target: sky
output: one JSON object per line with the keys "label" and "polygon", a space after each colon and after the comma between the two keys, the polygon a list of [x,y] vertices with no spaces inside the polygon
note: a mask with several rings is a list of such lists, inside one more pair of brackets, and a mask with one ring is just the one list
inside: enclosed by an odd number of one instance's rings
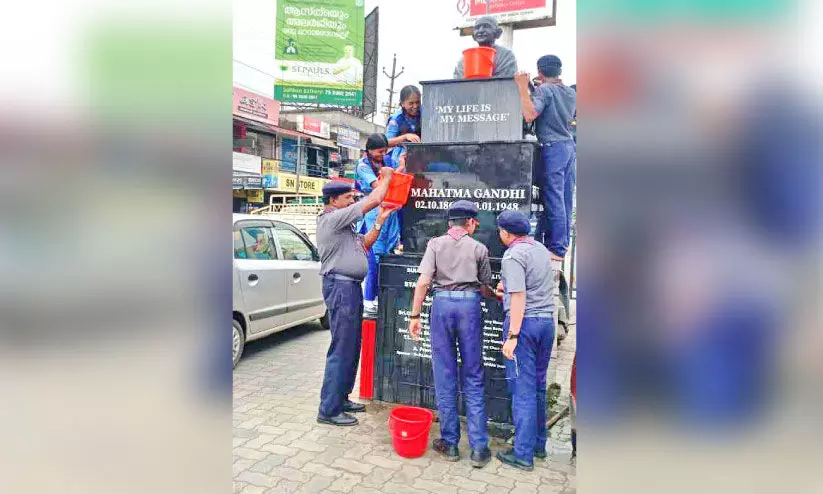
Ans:
{"label": "sky", "polygon": [[[470,37],[461,37],[456,29],[456,0],[365,0],[366,15],[375,7],[380,7],[378,87],[378,109],[388,100],[389,79],[382,72],[383,67],[390,73],[393,53],[397,53],[398,67],[404,66],[404,73],[395,82],[395,91],[408,84],[418,85],[420,81],[451,78],[454,67],[463,50],[476,45]],[[235,85],[271,96],[273,92],[274,56],[274,22],[277,0],[233,0],[233,64]],[[557,0],[556,26],[515,31],[513,47],[520,69],[535,74],[536,59],[543,55],[552,54],[560,57],[564,65],[563,80],[568,86],[576,82],[576,0]],[[393,104],[397,105],[397,93]],[[382,123],[378,117],[376,123]]]}
{"label": "sky", "polygon": [[[405,67],[405,73],[395,82],[395,89],[408,84],[417,84],[421,81],[451,78],[456,63],[461,56],[462,50],[476,45],[470,36],[462,37],[454,30],[456,15],[456,0],[415,0],[406,2],[399,0],[365,0],[366,15],[375,7],[380,7],[378,101],[382,103],[388,99],[389,79],[382,74],[383,66],[390,74],[393,53],[397,52],[398,64]],[[576,0],[557,0],[557,26],[514,31],[513,49],[518,61],[519,68],[535,75],[537,58],[547,54],[554,54],[561,58],[564,65],[562,80],[568,85],[576,83]]]}

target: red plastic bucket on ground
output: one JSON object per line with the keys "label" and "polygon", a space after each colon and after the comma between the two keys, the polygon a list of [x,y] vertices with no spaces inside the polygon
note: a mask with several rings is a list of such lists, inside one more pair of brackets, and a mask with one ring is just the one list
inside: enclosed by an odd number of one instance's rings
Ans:
{"label": "red plastic bucket on ground", "polygon": [[388,428],[391,435],[393,448],[401,457],[410,458],[416,458],[422,456],[426,451],[428,444],[429,433],[434,416],[431,410],[417,407],[401,406],[391,410],[388,423]]}
{"label": "red plastic bucket on ground", "polygon": [[464,77],[469,79],[474,78],[488,78],[492,77],[494,69],[494,60],[496,53],[496,49],[489,47],[475,47],[463,51],[464,63]]}
{"label": "red plastic bucket on ground", "polygon": [[406,204],[414,177],[413,175],[400,172],[394,172],[390,181],[388,190],[382,204],[385,207],[401,208]]}

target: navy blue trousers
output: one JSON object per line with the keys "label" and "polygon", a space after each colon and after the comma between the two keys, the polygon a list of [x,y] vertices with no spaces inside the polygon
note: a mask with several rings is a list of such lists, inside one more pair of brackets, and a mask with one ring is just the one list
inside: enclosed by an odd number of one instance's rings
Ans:
{"label": "navy blue trousers", "polygon": [[[450,298],[451,291],[435,295],[430,315],[432,352],[436,399],[440,416],[441,437],[448,445],[458,445],[460,437],[457,384],[461,379],[466,411],[467,425],[470,445],[473,450],[482,450],[488,447],[488,438],[486,430],[486,419],[484,385],[484,373],[482,347],[483,343],[480,293],[472,292],[469,298]],[[458,344],[462,365],[458,376],[457,353]]]}
{"label": "navy blue trousers", "polygon": [[542,166],[538,171],[538,180],[543,208],[543,216],[537,223],[535,238],[542,243],[553,253],[561,257],[565,255],[570,243],[573,203],[573,194],[576,181],[576,152],[574,140],[568,140],[542,146]]}
{"label": "navy blue trousers", "polygon": [[[515,351],[515,360],[505,359],[507,382],[512,399],[515,433],[514,451],[517,458],[532,464],[535,448],[545,448],[547,439],[546,418],[547,399],[546,394],[546,377],[554,336],[554,329],[552,316],[546,317],[524,317]],[[504,319],[504,341],[509,330],[509,316]]]}
{"label": "navy blue trousers", "polygon": [[353,390],[361,350],[363,299],[361,284],[355,281],[335,279],[328,277],[323,277],[323,295],[328,311],[331,335],[331,343],[327,353],[324,379],[322,387],[319,414],[327,417],[333,417],[343,412],[343,404]]}

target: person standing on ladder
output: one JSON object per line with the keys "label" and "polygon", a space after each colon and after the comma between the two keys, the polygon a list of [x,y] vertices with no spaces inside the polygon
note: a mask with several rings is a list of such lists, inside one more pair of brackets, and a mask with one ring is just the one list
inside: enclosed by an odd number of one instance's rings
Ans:
{"label": "person standing on ladder", "polygon": [[353,389],[358,366],[362,333],[362,293],[361,284],[368,270],[367,251],[378,238],[380,227],[393,210],[379,208],[376,222],[365,236],[355,232],[355,225],[364,215],[378,207],[385,197],[393,170],[385,166],[380,172],[382,179],[365,199],[355,203],[355,193],[351,184],[340,180],[334,180],[323,186],[322,191],[327,208],[317,218],[317,244],[321,262],[322,290],[324,300],[327,307],[331,333],[331,342],[327,355],[317,423],[339,426],[354,426],[359,421],[346,412],[361,412],[365,410],[364,405],[352,402],[347,398]]}
{"label": "person standing on ladder", "polygon": [[[459,461],[460,426],[457,397],[457,382],[461,375],[471,453],[471,465],[476,468],[484,467],[491,459],[486,428],[483,353],[483,334],[481,304],[481,292],[490,298],[496,296],[490,285],[492,276],[487,247],[471,237],[480,224],[477,220],[478,209],[474,203],[466,200],[457,200],[448,210],[449,230],[445,235],[430,240],[418,270],[420,275],[416,285],[411,311],[409,333],[415,341],[419,340],[422,325],[420,316],[425,298],[430,286],[434,286],[434,299],[429,319],[436,400],[440,415],[441,437],[433,442],[433,448],[448,461]],[[463,372],[458,373],[457,352],[458,345]]]}
{"label": "person standing on ladder", "polygon": [[563,262],[570,243],[574,191],[576,182],[576,148],[571,125],[575,118],[576,110],[576,91],[562,83],[560,77],[562,70],[562,61],[554,55],[546,55],[537,60],[538,78],[539,84],[532,95],[529,88],[531,79],[528,73],[519,73],[514,77],[520,95],[523,117],[528,123],[536,122],[536,134],[541,146],[541,165],[537,171],[537,182],[540,189],[544,215],[538,220],[535,238],[547,247],[551,254],[555,291],[559,292],[560,276]]}

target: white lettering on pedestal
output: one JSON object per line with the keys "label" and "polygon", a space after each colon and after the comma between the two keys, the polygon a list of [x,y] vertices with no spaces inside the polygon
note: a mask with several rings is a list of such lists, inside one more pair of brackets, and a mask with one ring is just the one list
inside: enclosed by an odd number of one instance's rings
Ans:
{"label": "white lettering on pedestal", "polygon": [[511,112],[495,112],[491,104],[465,104],[456,106],[450,105],[437,106],[436,109],[440,124],[471,123],[479,124],[484,123],[501,123],[508,122],[511,117]]}
{"label": "white lettering on pedestal", "polygon": [[[397,335],[402,335],[405,342],[402,348],[395,352],[396,356],[413,357],[428,359],[432,358],[429,312],[431,306],[432,298],[428,296],[424,305],[424,309],[421,313],[421,329],[420,340],[415,342],[409,333],[408,328],[410,311],[406,309],[398,309],[394,320],[398,321],[400,327],[396,328]],[[482,341],[484,366],[490,368],[504,369],[505,365],[501,364],[502,334],[503,334],[502,321],[496,320],[489,320],[484,318],[482,330],[483,332]],[[480,303],[483,311],[486,315],[488,311],[485,301]]]}

